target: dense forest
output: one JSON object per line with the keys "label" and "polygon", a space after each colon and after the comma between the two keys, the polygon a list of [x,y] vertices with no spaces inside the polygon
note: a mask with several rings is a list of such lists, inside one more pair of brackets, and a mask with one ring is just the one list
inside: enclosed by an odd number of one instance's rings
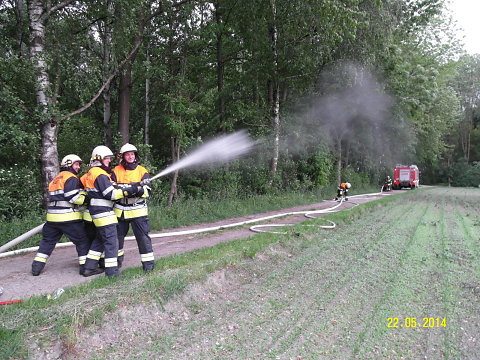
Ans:
{"label": "dense forest", "polygon": [[69,153],[77,153],[87,164],[93,147],[104,143],[115,152],[127,141],[138,146],[144,164],[154,174],[185,155],[192,148],[218,135],[245,128],[258,145],[248,156],[222,167],[176,172],[158,184],[163,201],[174,202],[179,196],[200,197],[216,191],[228,196],[247,196],[281,190],[298,190],[329,186],[346,179],[353,184],[380,184],[396,164],[417,164],[422,173],[421,183],[475,186],[480,184],[480,138],[478,105],[480,96],[480,56],[466,54],[444,0],[230,0],[203,1],[183,0],[6,0],[0,3],[0,147],[0,216],[20,216],[26,210],[41,209],[46,186],[59,170],[59,159]]}

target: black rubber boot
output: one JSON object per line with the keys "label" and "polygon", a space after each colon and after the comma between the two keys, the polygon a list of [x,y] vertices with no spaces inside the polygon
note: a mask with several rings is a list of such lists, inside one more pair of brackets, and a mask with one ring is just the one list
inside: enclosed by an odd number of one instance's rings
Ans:
{"label": "black rubber boot", "polygon": [[33,261],[32,266],[32,274],[33,276],[37,276],[41,273],[45,266],[45,263],[36,261]]}
{"label": "black rubber boot", "polygon": [[103,273],[106,270],[99,268],[95,268],[97,269],[85,269],[82,275],[85,277],[87,277]]}
{"label": "black rubber boot", "polygon": [[106,276],[111,278],[115,278],[120,276],[120,273],[119,268],[106,268],[105,270],[105,274]]}
{"label": "black rubber boot", "polygon": [[79,265],[79,274],[82,275],[84,274],[85,269],[85,265],[83,264],[84,265]]}
{"label": "black rubber boot", "polygon": [[149,262],[147,263],[143,263],[143,269],[145,273],[151,272],[153,271],[155,266],[154,267],[154,262]]}

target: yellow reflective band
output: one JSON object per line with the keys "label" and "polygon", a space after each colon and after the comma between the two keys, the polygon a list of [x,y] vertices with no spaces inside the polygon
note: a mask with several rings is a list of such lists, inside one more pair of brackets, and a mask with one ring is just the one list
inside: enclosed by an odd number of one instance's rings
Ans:
{"label": "yellow reflective band", "polygon": [[148,209],[149,208],[146,207],[142,208],[134,210],[124,210],[124,214],[123,214],[125,219],[137,218],[138,217],[148,216]]}
{"label": "yellow reflective band", "polygon": [[122,214],[122,210],[115,207],[114,210],[115,213],[118,218],[120,218]]}
{"label": "yellow reflective band", "polygon": [[77,259],[79,260],[79,264],[81,265],[85,264],[86,260],[86,257],[88,256],[81,256]]}
{"label": "yellow reflective band", "polygon": [[100,227],[109,225],[113,224],[117,224],[118,222],[116,215],[108,215],[110,216],[100,217],[102,218],[93,219],[93,223],[94,223],[96,227]]}
{"label": "yellow reflective band", "polygon": [[46,263],[47,258],[42,257],[37,255],[34,259],[34,261],[36,261]]}
{"label": "yellow reflective band", "polygon": [[91,216],[89,212],[88,211],[84,211],[83,214],[83,220],[86,221],[91,222],[93,221]]}
{"label": "yellow reflective band", "polygon": [[87,259],[90,259],[98,261],[100,258],[100,253],[98,252],[93,251],[89,251],[88,256],[87,254]]}
{"label": "yellow reflective band", "polygon": [[118,265],[117,258],[105,258],[105,267],[117,267]]}
{"label": "yellow reflective band", "polygon": [[99,257],[102,255],[103,257],[103,253],[97,251],[91,250],[89,250],[89,254],[96,256],[100,256]]}
{"label": "yellow reflective band", "polygon": [[141,261],[144,262],[150,261],[154,261],[154,257],[153,253],[148,253],[150,254],[142,254],[141,257]]}
{"label": "yellow reflective band", "polygon": [[71,212],[67,213],[59,213],[55,214],[51,213],[47,213],[47,215],[46,220],[50,222],[63,222],[77,220],[81,220],[82,218],[82,213],[80,212]]}
{"label": "yellow reflective band", "polygon": [[124,250],[122,249],[121,248],[118,252],[118,256],[123,256],[124,254]]}

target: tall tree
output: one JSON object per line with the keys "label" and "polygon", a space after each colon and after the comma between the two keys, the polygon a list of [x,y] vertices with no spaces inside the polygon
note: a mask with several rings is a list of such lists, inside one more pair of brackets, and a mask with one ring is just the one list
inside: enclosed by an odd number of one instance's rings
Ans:
{"label": "tall tree", "polygon": [[458,74],[453,82],[460,101],[461,110],[463,115],[459,125],[460,143],[463,155],[466,161],[470,161],[472,132],[480,124],[480,115],[479,111],[480,107],[480,55],[473,56],[467,55],[461,58],[458,63]]}
{"label": "tall tree", "polygon": [[277,172],[280,144],[280,102],[279,79],[279,69],[278,46],[277,12],[276,0],[270,0],[270,6],[271,14],[268,23],[268,31],[270,40],[271,52],[271,57],[272,65],[271,63],[272,75],[269,84],[269,97],[271,105],[271,113],[273,136],[273,148],[270,166],[270,176],[269,185],[272,186],[274,180]]}
{"label": "tall tree", "polygon": [[58,114],[55,113],[54,106],[53,87],[50,80],[46,58],[45,44],[47,27],[51,17],[64,8],[74,2],[73,0],[64,1],[53,5],[40,0],[33,0],[29,2],[28,12],[29,10],[30,40],[30,53],[36,73],[35,81],[36,85],[36,94],[37,104],[41,114],[42,122],[42,154],[41,156],[44,185],[45,203],[47,200],[47,188],[48,184],[54,177],[58,171],[58,154],[56,145],[58,130]]}

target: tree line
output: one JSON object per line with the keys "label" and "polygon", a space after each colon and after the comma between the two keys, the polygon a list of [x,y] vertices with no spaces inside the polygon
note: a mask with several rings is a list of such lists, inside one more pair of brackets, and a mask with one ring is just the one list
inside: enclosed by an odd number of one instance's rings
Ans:
{"label": "tree line", "polygon": [[148,167],[154,171],[176,161],[192,147],[218,134],[246,128],[259,144],[257,150],[244,160],[208,172],[194,171],[174,174],[163,184],[165,197],[171,203],[181,194],[200,196],[225,187],[225,196],[249,195],[282,189],[300,189],[326,186],[347,178],[354,184],[380,183],[397,163],[417,164],[422,172],[422,182],[470,186],[479,184],[480,133],[477,107],[479,95],[480,57],[464,54],[443,0],[218,0],[214,1],[172,0],[120,0],[78,1],[6,0],[0,6],[0,45],[4,54],[0,61],[0,103],[0,181],[3,198],[9,198],[0,213],[20,215],[45,200],[47,184],[58,172],[60,156],[75,152],[87,162],[92,148],[103,143],[114,151],[127,141],[138,146]]}

